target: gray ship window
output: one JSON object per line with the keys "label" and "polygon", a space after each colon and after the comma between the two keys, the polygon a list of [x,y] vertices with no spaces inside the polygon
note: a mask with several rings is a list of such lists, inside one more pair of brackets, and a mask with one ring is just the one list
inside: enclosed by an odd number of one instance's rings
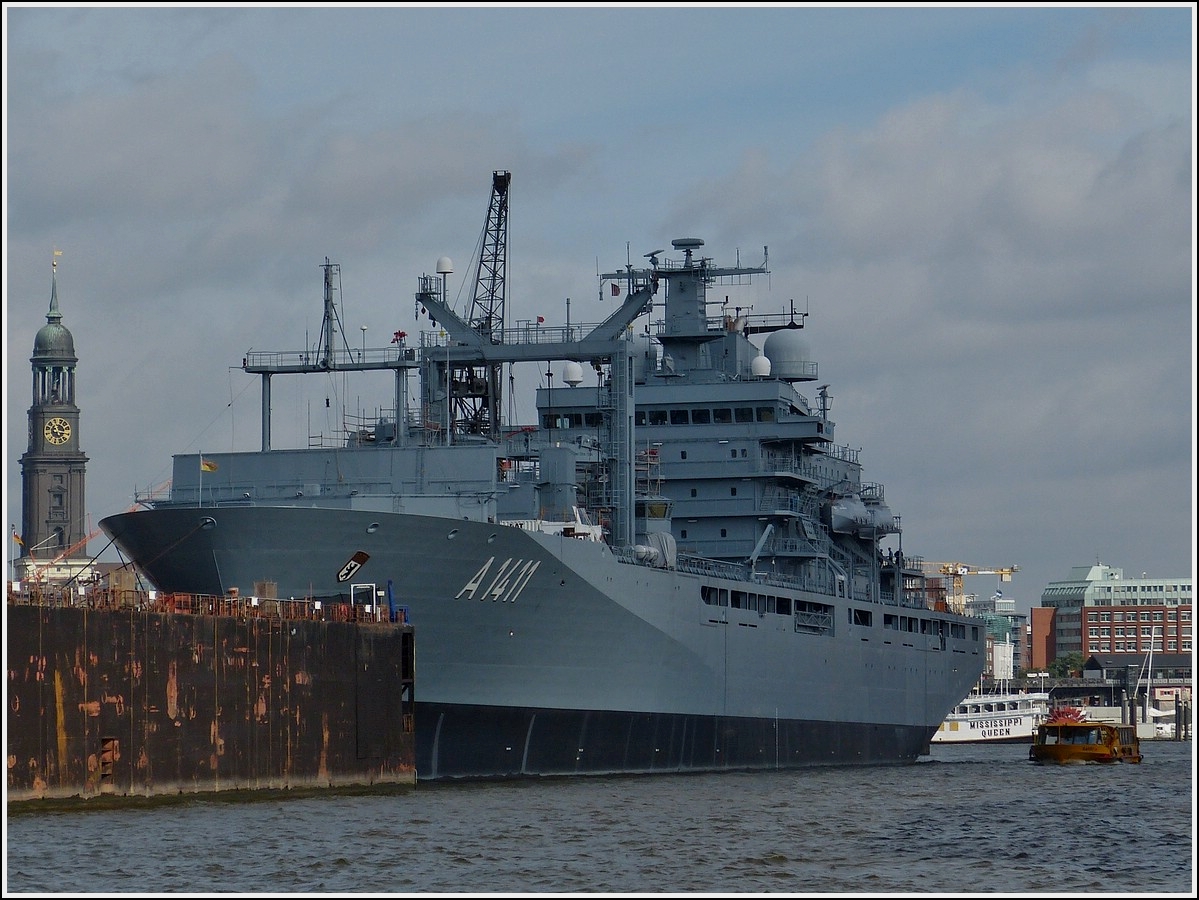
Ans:
{"label": "gray ship window", "polygon": [[732,448],[731,450],[730,448],[730,458],[735,459],[737,456],[737,450],[736,448]]}
{"label": "gray ship window", "polygon": [[680,459],[684,459],[683,460],[687,459],[687,451],[683,450],[685,451],[681,451],[680,455]]}
{"label": "gray ship window", "polygon": [[741,458],[746,458],[747,454],[747,452],[746,448],[741,448],[740,453]]}
{"label": "gray ship window", "polygon": [[899,630],[899,626],[898,617],[892,614],[884,614],[883,619],[883,627],[886,629],[895,630]]}
{"label": "gray ship window", "polygon": [[728,408],[717,408],[712,410],[712,422],[719,424],[727,424],[732,422],[732,410]]}
{"label": "gray ship window", "polygon": [[720,533],[720,537],[723,538],[727,537],[727,531],[725,528],[721,528]]}
{"label": "gray ship window", "polygon": [[669,414],[670,418],[670,424],[675,425],[684,425],[689,424],[688,411],[685,409],[672,409]]}
{"label": "gray ship window", "polygon": [[849,610],[850,623],[854,625],[870,626],[872,621],[872,615],[871,611],[851,608]]}
{"label": "gray ship window", "polygon": [[682,539],[687,539],[687,531],[686,529],[682,529],[680,533],[681,540]]}
{"label": "gray ship window", "polygon": [[649,410],[649,425],[664,425],[668,424],[668,413],[664,410]]}
{"label": "gray ship window", "polygon": [[777,612],[782,615],[791,615],[791,602],[790,598],[781,597],[777,599]]}
{"label": "gray ship window", "polygon": [[746,592],[742,591],[734,590],[731,593],[731,608],[738,609],[747,608],[747,599]]}
{"label": "gray ship window", "polygon": [[737,489],[735,486],[730,488],[730,495],[733,496],[737,496]]}
{"label": "gray ship window", "polygon": [[634,424],[638,426],[644,426],[646,423],[646,414],[644,410],[637,410],[634,414]]}
{"label": "gray ship window", "polygon": [[593,412],[589,412],[584,415],[585,424],[589,427],[600,427],[603,423],[602,418],[602,414]]}
{"label": "gray ship window", "polygon": [[775,411],[773,407],[759,407],[757,410],[757,420],[760,422],[771,422],[775,421]]}
{"label": "gray ship window", "polygon": [[754,421],[752,408],[742,408],[740,407],[735,409],[734,414],[736,423],[750,423]]}
{"label": "gray ship window", "polygon": [[693,424],[709,424],[711,420],[710,410],[705,408],[703,409],[693,409],[691,415]]}

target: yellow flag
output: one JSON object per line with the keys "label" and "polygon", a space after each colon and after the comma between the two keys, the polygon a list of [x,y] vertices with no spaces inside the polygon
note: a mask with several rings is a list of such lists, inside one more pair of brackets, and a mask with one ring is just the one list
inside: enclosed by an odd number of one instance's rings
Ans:
{"label": "yellow flag", "polygon": [[202,472],[213,472],[217,471],[218,467],[217,463],[211,460],[201,458],[200,467]]}
{"label": "yellow flag", "polygon": [[22,539],[14,532],[12,536],[14,541],[19,545],[23,546],[25,545]]}

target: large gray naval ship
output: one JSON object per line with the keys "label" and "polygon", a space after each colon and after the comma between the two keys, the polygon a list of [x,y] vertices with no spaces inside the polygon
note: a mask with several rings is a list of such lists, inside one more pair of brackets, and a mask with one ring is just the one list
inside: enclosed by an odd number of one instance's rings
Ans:
{"label": "large gray naval ship", "polygon": [[[337,266],[325,260],[324,327],[314,346],[299,351],[246,353],[241,368],[262,380],[262,435],[260,451],[175,456],[170,493],[100,524],[143,577],[162,591],[244,595],[269,584],[277,596],[357,604],[366,615],[408,615],[417,633],[417,770],[419,779],[732,770],[914,762],[984,669],[983,623],[947,611],[926,594],[920,559],[903,553],[900,521],[886,505],[882,485],[863,480],[858,450],[835,441],[827,384],[808,397],[796,387],[820,378],[803,340],[806,313],[755,314],[708,298],[712,286],[740,284],[768,272],[768,254],[758,266],[719,266],[702,254],[703,240],[686,237],[600,278],[624,300],[599,325],[506,324],[504,312],[509,172],[495,172],[470,311],[457,313],[446,300],[447,258],[418,282],[416,309],[431,322],[410,347],[404,333],[385,349],[338,347]],[[394,371],[394,398],[368,425],[349,424],[331,445],[282,450],[271,446],[271,378],[287,374],[342,374],[381,369]],[[521,426],[501,416],[505,368],[529,362],[559,365],[558,380],[536,390],[537,420]],[[419,373],[419,396],[408,397],[411,372]]]}

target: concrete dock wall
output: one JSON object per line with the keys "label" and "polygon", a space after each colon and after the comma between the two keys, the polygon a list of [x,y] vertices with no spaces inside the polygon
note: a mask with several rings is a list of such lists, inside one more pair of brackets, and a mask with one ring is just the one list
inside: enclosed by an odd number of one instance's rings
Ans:
{"label": "concrete dock wall", "polygon": [[7,796],[8,802],[109,795],[147,797],[193,793],[415,783],[413,713],[414,636],[411,626],[402,623],[337,621],[58,606],[10,605],[7,609]]}

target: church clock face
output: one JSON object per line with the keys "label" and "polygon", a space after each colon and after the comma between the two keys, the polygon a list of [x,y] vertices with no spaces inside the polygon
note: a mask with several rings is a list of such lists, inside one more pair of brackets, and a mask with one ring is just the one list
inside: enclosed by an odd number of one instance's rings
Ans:
{"label": "church clock face", "polygon": [[53,445],[61,445],[65,443],[69,440],[71,433],[71,427],[69,422],[65,419],[61,417],[55,417],[50,419],[45,423],[44,430],[44,435],[47,442]]}

